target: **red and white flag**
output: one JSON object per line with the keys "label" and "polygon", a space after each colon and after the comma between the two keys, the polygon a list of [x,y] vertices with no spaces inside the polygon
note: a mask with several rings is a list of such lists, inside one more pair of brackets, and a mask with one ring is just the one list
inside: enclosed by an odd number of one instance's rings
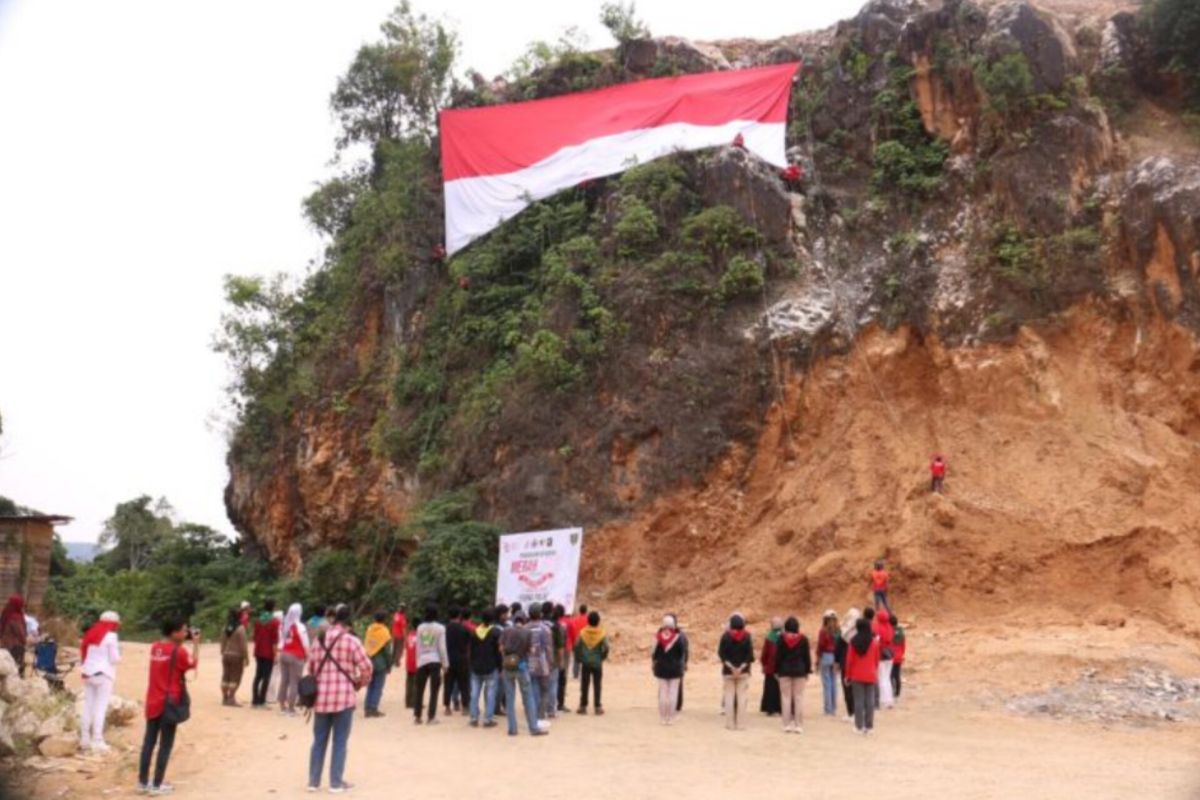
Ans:
{"label": "red and white flag", "polygon": [[452,254],[521,211],[531,203],[590,179],[611,175],[671,153],[728,144],[740,134],[746,149],[774,165],[786,167],[785,129],[792,79],[799,64],[789,64],[648,80],[536,101],[441,112],[440,119],[447,252]]}

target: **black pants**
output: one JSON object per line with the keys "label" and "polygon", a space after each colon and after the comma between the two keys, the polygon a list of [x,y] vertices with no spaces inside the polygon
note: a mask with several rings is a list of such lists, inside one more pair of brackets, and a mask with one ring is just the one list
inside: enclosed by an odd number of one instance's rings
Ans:
{"label": "black pants", "polygon": [[901,664],[894,662],[891,675],[891,679],[894,697],[899,698],[902,686],[901,673]]}
{"label": "black pants", "polygon": [[[852,717],[854,714],[854,700],[851,686],[849,682],[843,681],[842,682],[845,704],[847,715]],[[838,675],[840,680],[841,672],[839,667]]]}
{"label": "black pants", "polygon": [[157,787],[162,784],[173,747],[177,726],[173,724],[164,723],[161,716],[147,721],[139,762],[139,785],[149,785],[149,770],[156,743],[158,747],[157,758],[155,764],[153,786]]}
{"label": "black pants", "polygon": [[452,700],[458,702],[461,708],[466,708],[469,703],[470,693],[470,674],[468,665],[464,663],[456,666],[452,665],[447,671],[444,692],[444,705],[448,714],[451,707]]}
{"label": "black pants", "polygon": [[681,678],[679,685],[679,689],[677,698],[676,711],[679,712],[683,710],[684,685],[685,681]]}
{"label": "black pants", "polygon": [[423,707],[425,689],[428,682],[430,687],[428,713],[428,719],[433,720],[436,716],[438,697],[442,682],[442,668],[440,663],[434,663],[419,667],[416,675],[417,683],[414,712],[417,720],[421,719]]}
{"label": "black pants", "polygon": [[782,714],[782,706],[780,686],[778,679],[775,675],[764,675],[763,692],[760,704],[760,712],[769,715]]}
{"label": "black pants", "polygon": [[255,656],[256,670],[252,685],[252,706],[263,706],[266,702],[271,676],[274,666],[274,660],[270,658],[264,658]]}
{"label": "black pants", "polygon": [[602,678],[602,667],[592,667],[584,664],[581,669],[581,693],[580,708],[585,710],[588,706],[588,698],[589,684],[594,685],[594,706],[597,710],[602,708],[601,696]]}
{"label": "black pants", "polygon": [[566,687],[570,669],[560,669],[558,674],[557,695],[557,709],[561,711],[565,709]]}

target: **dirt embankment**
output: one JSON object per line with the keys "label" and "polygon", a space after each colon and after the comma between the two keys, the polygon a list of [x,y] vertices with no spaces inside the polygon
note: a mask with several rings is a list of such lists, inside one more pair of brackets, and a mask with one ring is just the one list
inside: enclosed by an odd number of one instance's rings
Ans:
{"label": "dirt embankment", "polygon": [[[685,610],[689,616],[715,620],[736,606],[755,618],[791,608],[814,618],[826,606],[861,605],[866,599],[865,575],[873,558],[887,558],[894,578],[894,600],[901,614],[1037,622],[1087,620],[1120,627],[1130,618],[1157,621],[1200,636],[1200,465],[1200,347],[1185,329],[1089,305],[1077,308],[1052,327],[1023,330],[1013,344],[950,349],[906,331],[865,333],[849,355],[829,359],[785,381],[785,401],[773,407],[757,447],[734,452],[699,485],[660,499],[635,517],[590,534],[584,561],[584,596]],[[929,494],[925,466],[933,452],[945,453],[951,466],[944,497]]]}

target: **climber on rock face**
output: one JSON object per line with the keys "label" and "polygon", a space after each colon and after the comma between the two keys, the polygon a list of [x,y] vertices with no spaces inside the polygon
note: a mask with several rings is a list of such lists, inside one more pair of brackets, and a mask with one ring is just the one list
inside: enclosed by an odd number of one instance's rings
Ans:
{"label": "climber on rock face", "polygon": [[930,462],[931,486],[931,492],[939,494],[943,492],[947,464],[944,458],[941,454],[936,454]]}

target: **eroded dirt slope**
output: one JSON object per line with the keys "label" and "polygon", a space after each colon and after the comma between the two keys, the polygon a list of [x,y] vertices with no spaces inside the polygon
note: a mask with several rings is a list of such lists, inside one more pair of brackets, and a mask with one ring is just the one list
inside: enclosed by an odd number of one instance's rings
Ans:
{"label": "eroded dirt slope", "polygon": [[[874,557],[887,557],[895,579],[895,602],[904,614],[1086,619],[1121,626],[1128,615],[1180,626],[1197,636],[1200,561],[1200,351],[1191,333],[1158,320],[1141,322],[1110,309],[1084,305],[1069,313],[1056,326],[1023,330],[1014,344],[948,349],[907,332],[866,332],[850,354],[829,359],[787,382],[785,403],[775,405],[757,447],[729,456],[703,485],[660,499],[634,518],[592,533],[587,546],[584,583],[601,598],[688,609],[692,617],[715,619],[735,606],[757,617],[779,609],[841,607],[865,600],[865,573]],[[946,496],[928,494],[926,461],[932,452],[945,452],[951,465]]]}

